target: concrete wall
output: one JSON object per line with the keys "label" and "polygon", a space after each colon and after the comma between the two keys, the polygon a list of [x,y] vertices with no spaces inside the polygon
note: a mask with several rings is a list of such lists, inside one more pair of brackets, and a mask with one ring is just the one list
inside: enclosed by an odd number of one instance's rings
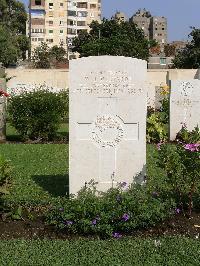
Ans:
{"label": "concrete wall", "polygon": [[[68,88],[69,84],[69,73],[68,69],[23,69],[18,68],[18,69],[6,69],[7,76],[13,78],[7,83],[9,93],[16,91],[22,91],[25,89],[30,89],[37,85],[46,84],[46,86],[51,88],[55,91]],[[169,84],[169,80],[183,80],[192,79],[196,78],[197,74],[197,69],[158,69],[150,69],[149,71],[148,69],[147,82],[149,103],[152,107],[156,107],[159,103],[160,97],[160,85]]]}
{"label": "concrete wall", "polygon": [[7,85],[8,87],[8,92],[13,93],[11,92],[16,93],[17,91],[21,91],[25,89],[30,89],[34,87],[39,85],[46,84],[46,86],[50,88],[54,88],[54,92],[55,91],[68,88],[68,69],[21,69],[17,68],[19,69],[6,69],[7,76],[12,78],[8,81]]}

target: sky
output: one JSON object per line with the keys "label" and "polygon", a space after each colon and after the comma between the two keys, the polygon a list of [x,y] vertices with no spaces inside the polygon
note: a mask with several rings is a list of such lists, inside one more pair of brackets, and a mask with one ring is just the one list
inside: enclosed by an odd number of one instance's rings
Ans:
{"label": "sky", "polygon": [[[168,41],[181,40],[188,40],[188,35],[191,31],[190,26],[200,28],[200,0],[102,0],[102,17],[110,18],[117,11],[121,11],[125,13],[127,17],[131,17],[139,8],[145,8],[150,11],[153,16],[165,16],[168,20]],[[27,4],[29,0],[20,0]],[[59,1],[55,0],[53,1]]]}

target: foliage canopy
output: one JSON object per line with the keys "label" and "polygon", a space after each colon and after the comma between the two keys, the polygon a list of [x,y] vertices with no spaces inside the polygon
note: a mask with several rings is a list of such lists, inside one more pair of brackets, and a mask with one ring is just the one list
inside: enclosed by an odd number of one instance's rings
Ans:
{"label": "foliage canopy", "polygon": [[94,20],[90,25],[91,31],[88,33],[84,31],[79,34],[73,41],[73,52],[78,52],[81,57],[93,56],[102,55],[113,55],[120,56],[135,57],[141,59],[147,60],[149,56],[149,49],[150,45],[149,41],[145,37],[143,31],[136,26],[133,22],[121,22],[117,20],[111,19],[112,20],[103,19],[102,24]]}
{"label": "foliage canopy", "polygon": [[176,68],[190,69],[193,68],[200,68],[200,29],[197,29],[193,27],[192,30],[192,31],[189,35],[192,39],[191,38],[191,42],[188,43],[185,48],[176,55],[174,61],[173,61],[175,69]]}

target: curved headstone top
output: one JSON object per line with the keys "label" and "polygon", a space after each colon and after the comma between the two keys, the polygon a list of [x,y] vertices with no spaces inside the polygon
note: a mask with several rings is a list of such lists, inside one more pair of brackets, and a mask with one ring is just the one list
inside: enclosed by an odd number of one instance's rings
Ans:
{"label": "curved headstone top", "polygon": [[195,79],[191,80],[171,80],[170,105],[170,140],[175,140],[177,134],[181,129],[184,125],[191,132],[196,126],[200,126],[200,80]]}

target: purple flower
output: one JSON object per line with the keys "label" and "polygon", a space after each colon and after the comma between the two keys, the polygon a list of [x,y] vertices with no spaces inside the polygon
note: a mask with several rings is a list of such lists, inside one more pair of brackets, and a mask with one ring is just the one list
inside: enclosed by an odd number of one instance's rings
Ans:
{"label": "purple flower", "polygon": [[117,238],[117,239],[122,237],[122,235],[120,233],[116,232],[114,232],[112,236],[115,238]]}
{"label": "purple flower", "polygon": [[91,222],[92,225],[96,225],[97,223],[100,219],[99,215],[97,215],[96,218],[94,218]]}
{"label": "purple flower", "polygon": [[127,186],[127,182],[124,181],[120,183],[120,187],[124,188],[125,187]]}
{"label": "purple flower", "polygon": [[162,143],[161,142],[156,145],[156,146],[158,150],[161,150],[161,147]]}
{"label": "purple flower", "polygon": [[181,212],[180,208],[176,208],[175,210],[176,214],[179,214]]}
{"label": "purple flower", "polygon": [[73,223],[73,221],[69,220],[65,220],[64,223],[65,224],[69,226],[71,226]]}
{"label": "purple flower", "polygon": [[190,150],[191,152],[198,151],[199,151],[199,148],[200,144],[196,143],[198,144],[186,144],[183,146],[186,150]]}
{"label": "purple flower", "polygon": [[96,225],[97,224],[97,220],[95,219],[94,219],[91,221],[92,225]]}
{"label": "purple flower", "polygon": [[127,221],[130,219],[130,215],[126,213],[122,216],[122,220]]}

